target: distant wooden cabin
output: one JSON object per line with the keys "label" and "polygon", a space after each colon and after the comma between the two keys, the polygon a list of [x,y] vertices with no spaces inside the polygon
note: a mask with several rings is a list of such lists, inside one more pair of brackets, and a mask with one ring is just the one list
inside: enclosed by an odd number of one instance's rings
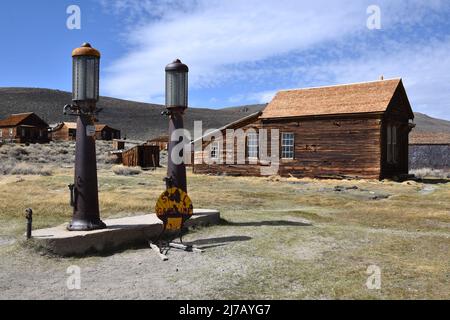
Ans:
{"label": "distant wooden cabin", "polygon": [[143,168],[154,168],[160,166],[160,151],[158,146],[153,146],[142,144],[144,145],[139,145],[131,148],[131,149],[121,152],[122,165],[126,166],[133,167],[139,166]]}
{"label": "distant wooden cabin", "polygon": [[47,123],[34,113],[28,113],[14,114],[0,121],[0,141],[5,141],[17,143],[47,143],[50,141],[48,132],[49,126]]}
{"label": "distant wooden cabin", "polygon": [[113,142],[113,150],[124,150],[125,148],[126,140],[114,139]]}
{"label": "distant wooden cabin", "polygon": [[[72,141],[76,140],[76,136],[77,126],[76,122],[64,122],[59,124],[58,124],[52,128],[52,136],[53,140],[58,141]],[[115,129],[107,125],[101,124],[96,124],[96,135],[95,133],[96,140],[105,140],[109,141],[115,139],[120,139],[121,132],[117,129]]]}
{"label": "distant wooden cabin", "polygon": [[[264,168],[268,166],[268,162],[260,158],[258,142],[260,129],[268,129],[268,142],[271,141],[271,129],[279,130],[279,142],[278,157],[279,167],[278,174],[282,176],[309,177],[348,177],[381,179],[408,174],[408,137],[413,124],[409,122],[415,118],[401,79],[394,79],[361,83],[314,88],[280,91],[262,112],[244,118],[220,129],[224,138],[215,139],[211,142],[203,142],[203,150],[194,152],[194,162],[199,162],[206,157],[212,160],[213,164],[194,164],[193,169],[195,173],[203,173],[259,176]],[[233,150],[228,150],[224,142],[227,129],[242,129],[246,134],[245,151],[245,164],[236,164],[238,153],[235,139]],[[233,160],[233,164],[226,163],[227,156]],[[267,154],[271,154],[269,142]]]}
{"label": "distant wooden cabin", "polygon": [[427,133],[421,132],[414,132],[411,136],[409,147],[409,165],[410,169],[420,169],[424,168],[441,169],[450,169],[450,134],[442,132],[431,132]]}
{"label": "distant wooden cabin", "polygon": [[159,147],[161,151],[169,149],[168,148],[169,140],[169,136],[165,135],[149,140],[148,140],[146,144],[151,145],[157,146]]}
{"label": "distant wooden cabin", "polygon": [[107,125],[102,124],[98,124],[97,126],[96,124],[96,139],[99,140],[103,140],[110,141],[116,139],[120,139],[121,137],[121,131],[117,129],[111,127]]}
{"label": "distant wooden cabin", "polygon": [[52,139],[55,141],[72,141],[76,140],[76,132],[77,124],[74,122],[64,122],[56,125],[51,129],[52,135]]}

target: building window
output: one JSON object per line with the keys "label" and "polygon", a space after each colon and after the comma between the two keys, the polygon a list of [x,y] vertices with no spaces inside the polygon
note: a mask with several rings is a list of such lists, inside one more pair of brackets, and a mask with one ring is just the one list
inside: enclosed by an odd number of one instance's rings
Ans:
{"label": "building window", "polygon": [[257,159],[258,157],[258,134],[253,132],[247,134],[247,152],[248,158]]}
{"label": "building window", "polygon": [[282,133],[281,150],[281,155],[282,159],[294,159],[294,133]]}
{"label": "building window", "polygon": [[217,141],[213,141],[211,144],[210,154],[210,158],[213,160],[218,160],[219,158],[219,142]]}
{"label": "building window", "polygon": [[9,128],[9,136],[12,137],[13,135],[13,128]]}
{"label": "building window", "polygon": [[396,164],[398,161],[398,147],[397,138],[398,128],[394,125],[388,124],[387,127],[387,162],[391,164]]}

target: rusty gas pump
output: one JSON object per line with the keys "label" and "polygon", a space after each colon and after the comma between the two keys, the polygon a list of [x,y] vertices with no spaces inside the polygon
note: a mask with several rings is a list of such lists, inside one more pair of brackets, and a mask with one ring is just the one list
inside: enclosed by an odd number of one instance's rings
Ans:
{"label": "rusty gas pump", "polygon": [[[184,130],[183,116],[188,106],[188,76],[189,68],[178,59],[166,66],[166,111],[162,113],[169,117],[169,135],[168,158],[167,177],[164,179],[166,184],[166,190],[159,198],[156,205],[156,213],[159,219],[163,221],[163,232],[168,231],[179,234],[181,243],[182,241],[181,234],[184,224],[193,214],[193,205],[187,193],[186,166],[185,167],[183,148],[178,145],[183,143],[183,137],[176,134],[176,130]],[[191,246],[180,243],[169,242],[166,246],[189,251],[202,251]],[[161,248],[150,242],[152,249],[160,251],[157,253],[161,255]],[[176,155],[174,150],[181,150]],[[162,255],[163,260],[167,259]],[[176,162],[174,157],[178,157]]]}
{"label": "rusty gas pump", "polygon": [[[188,107],[188,76],[189,68],[178,59],[166,66],[166,105],[167,111],[163,112],[169,117],[169,141],[168,152],[169,156],[167,177],[165,178],[167,190],[173,187],[183,190],[187,194],[186,169],[184,161],[176,164],[172,156],[172,153],[177,145],[182,142],[181,137],[179,141],[173,141],[174,137],[173,136],[175,130],[184,130],[183,114]],[[184,157],[183,151],[185,150],[181,149],[179,156]]]}
{"label": "rusty gas pump", "polygon": [[89,43],[85,43],[80,47],[72,51],[73,63],[73,104],[64,106],[64,114],[72,115],[77,117],[76,145],[75,170],[74,183],[69,185],[70,195],[70,203],[73,208],[73,217],[71,222],[67,228],[71,231],[87,231],[106,228],[106,226],[100,219],[98,193],[97,168],[96,159],[95,134],[95,125],[94,121],[97,115],[100,110],[96,110],[96,104],[99,99],[99,78],[100,52],[92,47]]}

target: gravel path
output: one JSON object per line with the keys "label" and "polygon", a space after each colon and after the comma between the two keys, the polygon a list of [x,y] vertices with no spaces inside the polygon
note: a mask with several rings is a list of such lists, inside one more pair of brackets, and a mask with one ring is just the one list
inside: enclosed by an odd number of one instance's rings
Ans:
{"label": "gravel path", "polygon": [[[244,242],[252,239],[251,237],[231,234],[218,236],[219,232],[212,230],[211,235],[205,236],[200,232],[188,236],[184,241],[193,241],[207,250],[203,253],[194,253],[172,250],[168,253],[169,261],[164,262],[160,260],[158,256],[149,249],[145,248],[126,251],[103,257],[91,257],[80,259],[70,259],[41,256],[31,249],[14,250],[11,254],[3,254],[0,263],[0,299],[163,299],[220,298],[220,291],[218,287],[225,286],[231,275],[236,274],[243,275],[246,269],[259,262],[257,257],[239,258],[232,252]],[[66,269],[74,265],[80,267],[81,273],[81,290],[68,290],[67,281],[70,275]]]}

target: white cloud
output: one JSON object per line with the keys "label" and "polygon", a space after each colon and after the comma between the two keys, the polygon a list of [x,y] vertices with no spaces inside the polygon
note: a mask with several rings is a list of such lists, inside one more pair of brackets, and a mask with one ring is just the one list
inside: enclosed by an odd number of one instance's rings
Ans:
{"label": "white cloud", "polygon": [[[417,110],[445,117],[450,96],[447,89],[449,64],[445,51],[449,49],[447,42],[438,42],[426,38],[420,45],[415,44],[415,37],[422,31],[430,33],[434,30],[419,30],[424,22],[440,22],[449,17],[441,10],[448,10],[448,4],[442,0],[422,1],[416,0],[398,1],[376,0],[381,9],[382,27],[381,34],[386,35],[384,43],[369,41],[373,34],[366,29],[367,8],[373,1],[345,0],[341,1],[255,0],[200,0],[192,1],[170,0],[122,0],[108,1],[100,0],[113,12],[124,15],[133,23],[125,30],[130,49],[122,58],[111,64],[107,70],[103,88],[106,94],[123,98],[144,101],[161,101],[164,91],[164,66],[173,59],[179,58],[190,66],[190,84],[192,89],[220,87],[227,83],[239,83],[242,87],[241,93],[229,98],[230,103],[267,102],[276,90],[287,84],[299,86],[374,80],[381,74],[404,77],[408,92]],[[313,50],[320,51],[305,63],[301,61]],[[322,49],[333,56],[324,60],[320,54]],[[338,44],[345,44],[347,50],[341,50]],[[403,39],[401,44],[395,43],[397,38]]]}
{"label": "white cloud", "polygon": [[445,41],[422,43],[406,47],[399,44],[391,46],[382,50],[376,50],[356,59],[346,59],[330,62],[301,70],[306,78],[314,79],[314,76],[319,74],[333,84],[358,82],[378,79],[383,74],[384,79],[402,77],[411,103],[414,111],[422,112],[437,117],[450,119],[450,72],[446,72],[450,69],[450,37]]}
{"label": "white cloud", "polygon": [[270,102],[273,98],[277,92],[279,90],[268,90],[266,91],[254,92],[245,94],[241,94],[235,95],[229,98],[228,101],[233,104],[238,104],[255,103],[262,104]]}
{"label": "white cloud", "polygon": [[132,49],[126,56],[112,64],[108,70],[105,85],[107,93],[117,96],[142,100],[149,100],[156,95],[160,95],[163,89],[164,67],[171,59],[180,58],[191,67],[190,81],[194,88],[215,86],[227,76],[225,67],[262,60],[273,56],[285,54],[293,50],[305,49],[321,42],[342,37],[348,33],[357,32],[365,27],[365,6],[348,0],[333,2],[320,0],[307,5],[295,0],[287,1],[262,1],[250,0],[246,1],[234,0],[222,1],[207,0],[196,2],[195,10],[188,12],[182,9],[163,16],[156,20],[152,19],[146,25],[138,27],[129,33],[129,39]]}

